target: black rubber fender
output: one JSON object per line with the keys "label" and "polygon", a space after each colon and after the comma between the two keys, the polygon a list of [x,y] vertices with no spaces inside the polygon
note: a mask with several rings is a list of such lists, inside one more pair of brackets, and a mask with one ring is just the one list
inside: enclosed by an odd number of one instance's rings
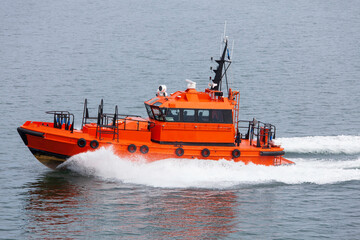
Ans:
{"label": "black rubber fender", "polygon": [[178,147],[175,151],[175,154],[180,157],[183,156],[184,152],[184,149],[179,147],[179,149]]}
{"label": "black rubber fender", "polygon": [[205,148],[201,151],[201,155],[204,157],[206,157],[210,156],[210,150],[206,148]]}
{"label": "black rubber fender", "polygon": [[82,148],[86,146],[86,140],[84,138],[80,138],[79,140],[78,138],[77,145]]}
{"label": "black rubber fender", "polygon": [[260,154],[262,156],[281,156],[285,154],[285,152],[283,151],[270,151],[266,152],[268,151],[264,152],[266,151],[261,151]]}
{"label": "black rubber fender", "polygon": [[137,148],[134,144],[130,144],[128,147],[128,151],[131,153],[132,153],[136,152]]}
{"label": "black rubber fender", "polygon": [[91,148],[95,149],[98,148],[99,144],[100,143],[96,140],[92,140],[90,143]]}
{"label": "black rubber fender", "polygon": [[38,132],[33,131],[19,127],[18,126],[17,130],[23,141],[25,145],[28,145],[27,135],[31,135],[34,136],[44,138],[44,133]]}
{"label": "black rubber fender", "polygon": [[240,157],[241,153],[240,150],[236,149],[235,148],[232,152],[232,156],[233,158],[237,158]]}
{"label": "black rubber fender", "polygon": [[140,152],[144,154],[148,153],[149,151],[149,147],[146,145],[144,145],[140,147]]}

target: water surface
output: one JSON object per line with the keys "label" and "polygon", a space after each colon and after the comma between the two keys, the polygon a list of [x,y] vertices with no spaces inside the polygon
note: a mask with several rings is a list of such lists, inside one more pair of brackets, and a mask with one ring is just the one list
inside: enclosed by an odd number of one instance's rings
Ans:
{"label": "water surface", "polygon": [[[211,238],[217,239],[357,239],[360,233],[360,190],[359,110],[360,42],[360,7],[358,1],[225,1],[99,1],[12,1],[4,0],[0,9],[0,129],[3,136],[0,142],[0,224],[1,239],[67,238],[72,239],[96,238],[155,239]],[[43,112],[50,110],[68,110],[75,114],[76,125],[80,126],[84,97],[89,99],[90,114],[94,115],[100,99],[104,98],[106,111],[111,112],[117,104],[119,112],[146,115],[143,102],[153,97],[159,84],[166,84],[170,93],[186,88],[185,78],[196,81],[198,89],[206,88],[210,74],[211,56],[218,57],[225,19],[230,40],[234,39],[233,63],[229,72],[232,88],[241,90],[241,119],[257,119],[277,125],[279,140],[287,150],[286,156],[297,163],[295,166],[279,167],[246,166],[225,161],[215,162],[170,159],[150,164],[141,161],[134,163],[114,156],[110,148],[76,156],[68,163],[72,170],[66,172],[52,171],[41,165],[23,144],[15,129],[27,120],[53,120]]]}

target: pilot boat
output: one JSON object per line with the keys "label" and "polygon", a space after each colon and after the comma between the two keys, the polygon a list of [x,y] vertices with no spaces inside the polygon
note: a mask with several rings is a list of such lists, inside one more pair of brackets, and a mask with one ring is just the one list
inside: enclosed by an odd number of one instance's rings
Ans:
{"label": "pilot boat", "polygon": [[[223,47],[219,60],[216,60],[217,68],[213,70],[215,74],[214,78],[210,78],[209,87],[203,91],[197,91],[195,82],[188,80],[187,89],[168,95],[164,85],[160,86],[154,98],[144,102],[148,116],[144,118],[140,116],[119,114],[117,105],[113,113],[105,113],[102,99],[96,116],[90,116],[86,98],[84,105],[81,128],[74,129],[74,115],[67,111],[51,111],[45,112],[52,115],[52,122],[27,121],[17,129],[24,143],[35,157],[43,164],[50,168],[54,169],[74,155],[89,151],[94,151],[102,147],[111,147],[116,155],[132,160],[143,159],[150,162],[165,159],[171,159],[226,160],[270,166],[293,164],[293,162],[283,157],[285,153],[283,148],[273,142],[276,136],[276,129],[274,125],[253,119],[249,121],[239,119],[240,96],[239,91],[232,90],[229,86],[226,73],[231,64],[230,53],[228,46],[228,38],[224,36]],[[222,83],[225,78],[226,87],[223,92]]]}

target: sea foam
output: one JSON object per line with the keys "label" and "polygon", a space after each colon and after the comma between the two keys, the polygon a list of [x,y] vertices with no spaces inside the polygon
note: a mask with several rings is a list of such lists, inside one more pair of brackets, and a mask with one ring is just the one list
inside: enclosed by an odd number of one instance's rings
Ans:
{"label": "sea foam", "polygon": [[217,161],[190,159],[166,159],[148,163],[139,157],[136,161],[116,156],[111,148],[101,148],[93,152],[82,153],[72,157],[62,165],[73,171],[86,176],[93,176],[108,181],[145,185],[153,187],[174,188],[229,188],[242,185],[272,183],[297,184],[309,183],[316,184],[329,184],[353,180],[360,180],[360,158],[356,158],[351,160],[338,161],[330,160],[306,159],[302,158],[292,159],[297,164],[289,166],[265,166],[250,164],[236,163],[232,161],[223,160]]}
{"label": "sea foam", "polygon": [[286,152],[299,153],[327,154],[360,154],[360,136],[348,136],[342,135],[340,136],[317,136],[303,137],[281,138],[275,140],[276,144],[281,144],[282,147],[284,147]]}

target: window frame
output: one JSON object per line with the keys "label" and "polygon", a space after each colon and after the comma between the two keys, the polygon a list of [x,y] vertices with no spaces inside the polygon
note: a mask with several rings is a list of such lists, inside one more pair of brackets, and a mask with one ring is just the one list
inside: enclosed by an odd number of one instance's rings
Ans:
{"label": "window frame", "polygon": [[[180,109],[181,116],[180,120],[185,123],[196,123],[197,121],[197,111],[198,109],[185,108],[181,108],[183,109]],[[186,110],[193,110],[194,112],[194,116],[193,114],[194,120],[192,121],[185,121],[184,118],[184,111]]]}
{"label": "window frame", "polygon": [[[149,104],[145,104],[145,107],[148,115],[150,119],[154,119],[154,117],[153,113],[151,109],[151,106]],[[151,116],[150,114],[151,112]]]}
{"label": "window frame", "polygon": [[[151,109],[155,120],[161,121],[165,121],[164,113],[163,113],[162,109],[159,109],[161,108],[157,106],[153,106],[152,104]],[[159,110],[157,111],[161,114],[155,114],[154,109]]]}

